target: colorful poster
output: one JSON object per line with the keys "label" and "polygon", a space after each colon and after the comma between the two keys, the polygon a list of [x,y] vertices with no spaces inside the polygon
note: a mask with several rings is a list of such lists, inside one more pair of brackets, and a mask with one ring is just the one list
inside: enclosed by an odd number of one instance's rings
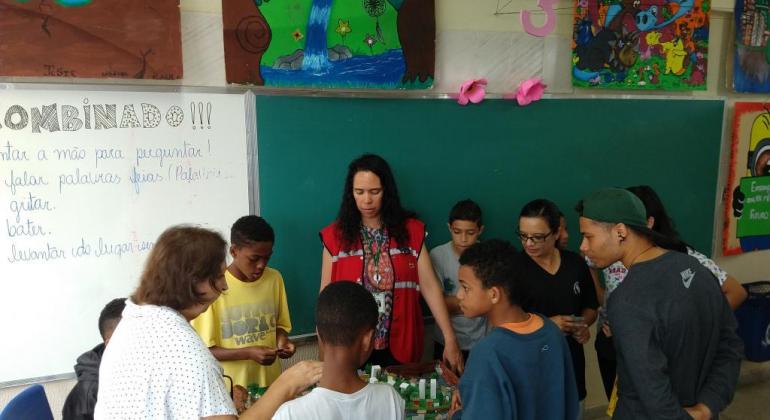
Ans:
{"label": "colorful poster", "polygon": [[572,74],[573,85],[579,87],[590,87],[649,90],[706,90],[710,0],[576,0],[576,9],[574,18]]}
{"label": "colorful poster", "polygon": [[224,25],[224,42],[227,83],[251,84],[278,87],[413,89],[429,88],[433,84],[435,55],[435,23],[434,0],[222,0]]}
{"label": "colorful poster", "polygon": [[0,76],[116,78],[157,79],[169,80],[182,78],[182,59],[179,0],[123,0],[119,2],[106,0],[0,0]]}
{"label": "colorful poster", "polygon": [[756,250],[770,249],[770,103],[737,102],[735,106],[730,171],[727,187],[723,239],[723,255],[733,255]]}
{"label": "colorful poster", "polygon": [[734,13],[736,33],[736,45],[734,58],[733,85],[736,92],[761,93],[770,92],[770,44],[767,39],[770,35],[770,13],[768,9],[770,1],[766,0],[736,0]]}

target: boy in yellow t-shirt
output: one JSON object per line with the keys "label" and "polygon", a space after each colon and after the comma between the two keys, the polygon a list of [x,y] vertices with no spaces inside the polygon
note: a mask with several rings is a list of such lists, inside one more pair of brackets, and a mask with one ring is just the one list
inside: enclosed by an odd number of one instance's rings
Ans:
{"label": "boy in yellow t-shirt", "polygon": [[225,274],[228,288],[205,312],[191,322],[216,359],[220,361],[226,375],[232,378],[234,384],[246,387],[252,384],[262,387],[268,387],[282,372],[278,358],[290,358],[294,353],[295,347],[288,337],[291,325],[283,279],[280,272],[267,266],[268,261],[272,254],[274,239],[274,232],[267,222],[260,217],[251,215],[242,217],[232,225],[230,253],[233,259]]}

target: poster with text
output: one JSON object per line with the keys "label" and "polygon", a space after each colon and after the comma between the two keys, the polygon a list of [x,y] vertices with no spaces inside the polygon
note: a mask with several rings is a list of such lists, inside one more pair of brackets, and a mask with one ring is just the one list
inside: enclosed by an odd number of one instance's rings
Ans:
{"label": "poster with text", "polygon": [[183,74],[180,22],[179,0],[39,0],[0,0],[0,76],[157,79],[164,80],[181,79]]}
{"label": "poster with text", "polygon": [[736,0],[734,16],[735,20],[735,46],[733,80],[733,86],[736,92],[757,93],[765,93],[770,92],[770,44],[767,40],[770,36],[770,13],[768,9],[769,0]]}
{"label": "poster with text", "polygon": [[756,250],[770,249],[770,103],[738,102],[735,106],[735,112],[731,153],[730,172],[727,187],[723,239],[723,255],[733,255]]}
{"label": "poster with text", "polygon": [[433,84],[435,60],[435,23],[434,0],[222,0],[226,73],[228,83],[249,84],[279,87],[410,89],[430,88]]}
{"label": "poster with text", "polygon": [[649,90],[705,90],[708,52],[710,0],[576,0],[573,32],[572,75],[573,85],[579,87]]}

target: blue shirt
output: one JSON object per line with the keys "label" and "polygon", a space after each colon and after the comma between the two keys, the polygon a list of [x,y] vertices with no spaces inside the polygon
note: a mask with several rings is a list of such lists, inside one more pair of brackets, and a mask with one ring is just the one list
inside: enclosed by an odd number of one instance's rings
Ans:
{"label": "blue shirt", "polygon": [[544,326],[531,334],[518,334],[504,328],[496,328],[473,348],[459,385],[462,409],[455,414],[454,419],[514,419],[519,420],[558,419],[573,420],[578,417],[578,394],[569,349],[562,333],[552,321],[544,317]]}

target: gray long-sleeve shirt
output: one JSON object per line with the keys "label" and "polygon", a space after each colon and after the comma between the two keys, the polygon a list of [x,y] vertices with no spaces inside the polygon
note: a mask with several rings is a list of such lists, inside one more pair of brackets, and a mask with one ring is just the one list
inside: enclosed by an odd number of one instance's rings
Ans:
{"label": "gray long-sleeve shirt", "polygon": [[693,258],[685,254],[670,251],[657,258],[632,265],[624,281],[611,296],[608,305],[608,316],[617,350],[618,392],[619,399],[614,418],[621,419],[692,419],[682,408],[701,403],[707,405],[715,417],[731,402],[737,382],[743,346],[735,331],[736,325],[735,319],[713,275]]}

